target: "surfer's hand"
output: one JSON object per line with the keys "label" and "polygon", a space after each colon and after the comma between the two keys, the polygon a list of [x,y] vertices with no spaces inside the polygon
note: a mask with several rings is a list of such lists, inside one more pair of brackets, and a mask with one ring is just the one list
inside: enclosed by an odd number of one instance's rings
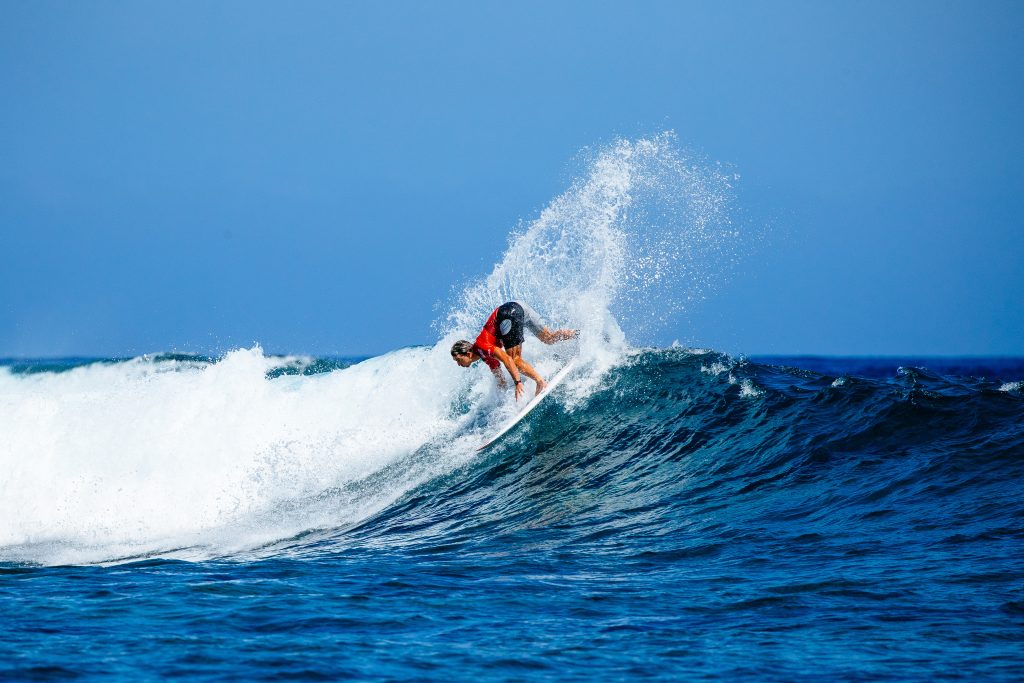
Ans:
{"label": "surfer's hand", "polygon": [[515,399],[517,402],[523,393],[523,386],[522,382],[515,383]]}
{"label": "surfer's hand", "polygon": [[547,387],[547,383],[543,380],[539,380],[541,381],[536,382],[536,390],[535,395],[539,396]]}

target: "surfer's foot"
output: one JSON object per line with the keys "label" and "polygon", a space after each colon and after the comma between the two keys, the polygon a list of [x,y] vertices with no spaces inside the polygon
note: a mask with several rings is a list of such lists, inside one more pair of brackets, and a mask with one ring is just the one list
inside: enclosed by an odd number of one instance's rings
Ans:
{"label": "surfer's foot", "polygon": [[536,391],[535,395],[539,395],[546,389],[547,385],[546,381],[541,380],[536,383]]}

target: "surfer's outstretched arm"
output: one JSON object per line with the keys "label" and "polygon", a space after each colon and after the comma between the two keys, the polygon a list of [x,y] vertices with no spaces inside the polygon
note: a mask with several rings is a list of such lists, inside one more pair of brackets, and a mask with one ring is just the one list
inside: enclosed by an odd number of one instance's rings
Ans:
{"label": "surfer's outstretched arm", "polygon": [[536,395],[538,395],[546,388],[547,384],[543,379],[527,361],[520,356],[514,356],[514,360],[517,366],[522,372],[535,381],[536,385]]}
{"label": "surfer's outstretched arm", "polygon": [[536,385],[536,395],[539,395],[547,385],[545,381],[528,362],[523,359],[522,354],[522,345],[518,345],[507,349],[506,353],[512,360],[520,371],[535,381]]}
{"label": "surfer's outstretched arm", "polygon": [[[518,401],[523,392],[522,381],[518,369],[513,361],[505,351],[499,347],[495,347],[494,354],[501,362],[505,366],[515,383],[515,399]],[[497,370],[498,375],[500,376],[500,370]],[[502,378],[498,379],[500,383]]]}

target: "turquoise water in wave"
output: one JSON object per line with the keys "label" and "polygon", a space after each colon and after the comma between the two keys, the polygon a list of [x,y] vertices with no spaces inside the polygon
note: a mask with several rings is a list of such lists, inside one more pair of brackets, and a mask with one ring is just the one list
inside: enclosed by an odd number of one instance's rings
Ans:
{"label": "turquoise water in wave", "polygon": [[0,680],[124,679],[255,680],[305,679],[540,680],[690,679],[764,680],[1021,680],[1024,645],[1024,360],[998,359],[733,358],[713,352],[679,349],[629,351],[611,365],[571,379],[499,446],[480,455],[472,451],[504,403],[486,392],[488,379],[437,361],[438,392],[377,399],[370,387],[408,377],[407,365],[434,373],[430,349],[407,349],[376,358],[348,360],[270,357],[244,349],[219,359],[172,355],[110,361],[5,361],[0,368],[0,614]]}

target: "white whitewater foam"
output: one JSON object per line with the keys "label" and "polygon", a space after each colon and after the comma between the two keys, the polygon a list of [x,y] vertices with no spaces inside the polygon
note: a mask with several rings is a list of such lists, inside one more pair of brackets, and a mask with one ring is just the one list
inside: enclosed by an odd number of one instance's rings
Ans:
{"label": "white whitewater foam", "polygon": [[763,396],[765,392],[750,379],[746,378],[741,381],[737,379],[730,370],[727,380],[730,385],[740,385],[740,397],[745,398],[755,398]]}
{"label": "white whitewater foam", "polygon": [[[203,366],[135,361],[113,364],[96,364],[57,374],[14,375],[0,372],[0,511],[0,558],[52,562],[100,560],[185,546],[219,544],[219,529],[245,521],[248,543],[259,544],[307,529],[312,520],[279,515],[280,503],[318,496],[325,490],[358,480],[409,455],[432,439],[454,437],[468,417],[452,413],[453,404],[474,378],[461,374],[440,349],[405,349],[326,375],[266,377],[266,372],[282,362],[267,358],[257,349],[234,351],[218,362]],[[332,519],[333,525],[352,520]]]}
{"label": "white whitewater foam", "polygon": [[729,371],[729,366],[719,362],[715,362],[709,366],[701,365],[701,372],[710,375],[719,375]]}
{"label": "white whitewater foam", "polygon": [[764,390],[756,386],[752,380],[748,379],[744,379],[741,383],[741,389],[740,396],[744,398],[754,398],[764,396]]}

